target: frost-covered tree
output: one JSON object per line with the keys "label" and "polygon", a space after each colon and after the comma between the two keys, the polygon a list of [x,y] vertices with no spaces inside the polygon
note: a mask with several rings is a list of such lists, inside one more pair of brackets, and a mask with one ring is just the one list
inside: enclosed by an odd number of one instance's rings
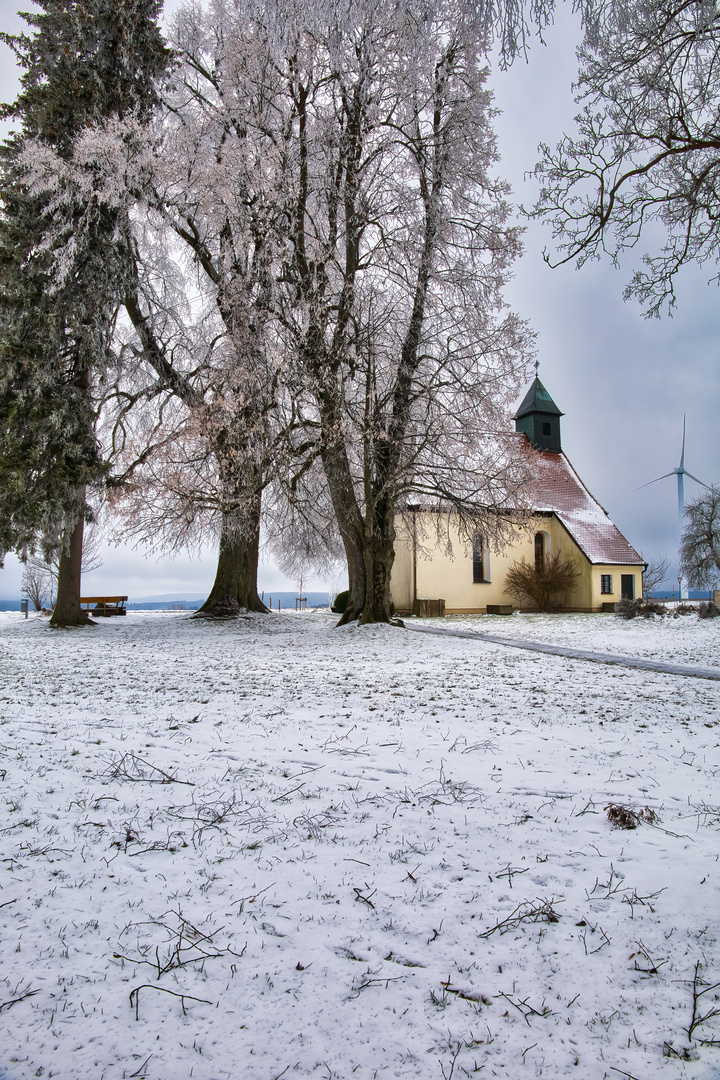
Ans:
{"label": "frost-covered tree", "polygon": [[577,87],[583,108],[577,119],[577,135],[566,135],[556,147],[542,146],[543,157],[536,170],[543,189],[533,214],[546,216],[551,222],[561,261],[577,260],[578,265],[607,253],[616,261],[621,253],[664,230],[666,239],[663,248],[645,256],[643,269],[636,271],[625,292],[638,298],[651,316],[674,304],[674,280],[679,269],[688,262],[717,264],[720,247],[720,136],[717,131],[720,102],[720,10],[704,0],[620,0],[613,4],[596,4],[594,29],[579,53],[581,67]]}
{"label": "frost-covered tree", "polygon": [[[124,302],[136,335],[136,351],[162,390],[177,397],[176,405],[163,404],[161,421],[127,441],[130,463],[118,497],[125,519],[136,533],[160,547],[194,546],[215,535],[220,543],[216,579],[203,611],[265,610],[256,590],[261,502],[266,483],[279,471],[287,447],[286,429],[293,426],[293,405],[273,324],[275,282],[281,271],[281,237],[285,228],[282,149],[274,100],[277,79],[267,65],[267,47],[247,35],[252,28],[241,5],[216,3],[206,12],[196,5],[178,9],[171,32],[179,63],[166,97],[167,113],[160,122],[160,145],[146,180],[144,226],[136,231],[137,291]],[[133,385],[127,393],[122,378],[114,398],[122,412],[137,392],[137,372],[132,370]],[[119,424],[125,432],[137,421],[128,415]]]}
{"label": "frost-covered tree", "polygon": [[132,117],[141,124],[157,102],[155,86],[169,59],[157,25],[160,0],[38,0],[39,11],[24,16],[34,33],[4,37],[24,70],[19,96],[2,113],[21,126],[2,146],[3,211],[0,220],[0,514],[3,523],[0,544],[3,550],[41,546],[46,554],[60,552],[58,590],[53,625],[72,625],[85,621],[79,601],[83,525],[90,514],[86,501],[87,487],[101,485],[107,470],[96,434],[97,384],[107,366],[116,310],[132,271],[127,245],[126,211],[96,197],[87,170],[84,185],[70,182],[76,143],[90,128]]}
{"label": "frost-covered tree", "polygon": [[36,565],[35,558],[31,556],[24,568],[21,581],[21,591],[33,604],[36,611],[41,611],[46,605],[51,605],[54,593],[54,583],[48,569],[38,560]]}
{"label": "frost-covered tree", "polygon": [[302,374],[305,411],[323,467],[348,566],[350,598],[343,620],[389,621],[395,516],[408,499],[458,512],[471,530],[498,531],[502,512],[516,505],[524,471],[501,434],[507,427],[507,410],[524,376],[528,342],[523,324],[502,309],[501,290],[519,246],[517,231],[507,225],[506,186],[493,176],[496,154],[485,65],[487,43],[475,5],[440,2],[413,13],[386,0],[359,0],[351,6],[332,1],[301,13],[292,5],[278,0],[262,8],[275,30],[270,41],[273,68],[284,76],[285,151],[292,171],[287,211],[290,242],[281,281],[284,345]]}
{"label": "frost-covered tree", "polygon": [[684,513],[688,520],[681,535],[680,554],[680,564],[681,572],[692,588],[703,588],[716,587],[720,581],[720,487],[714,484],[710,489],[685,506]]}

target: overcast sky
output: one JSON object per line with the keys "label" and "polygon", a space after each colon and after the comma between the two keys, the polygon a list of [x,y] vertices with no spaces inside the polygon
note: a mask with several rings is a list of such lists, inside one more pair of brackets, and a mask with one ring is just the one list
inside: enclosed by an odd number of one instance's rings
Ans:
{"label": "overcast sky", "polygon": [[[648,558],[667,553],[674,558],[678,541],[677,488],[674,476],[639,491],[638,486],[669,472],[680,463],[683,414],[687,414],[686,467],[707,484],[720,481],[720,424],[716,421],[720,396],[720,327],[717,286],[706,284],[712,270],[689,267],[679,276],[677,313],[673,319],[644,320],[637,304],[622,301],[622,291],[631,274],[631,265],[616,271],[608,261],[552,270],[542,261],[542,248],[550,242],[550,229],[532,221],[525,235],[525,250],[506,300],[537,332],[541,379],[562,411],[562,447],[586,484],[631,543]],[[495,71],[491,82],[501,114],[496,121],[502,159],[498,171],[512,183],[515,201],[530,206],[536,199],[536,182],[523,176],[535,165],[539,141],[554,143],[571,127],[576,110],[571,88],[576,69],[574,49],[579,37],[579,24],[566,4],[545,36],[547,44],[532,46],[528,64],[518,60],[508,72]],[[145,559],[140,551],[119,547],[106,550],[103,566],[85,579],[82,591],[97,594],[123,592],[133,597],[177,592],[207,594],[214,576],[214,553],[203,558]],[[0,43],[0,99],[11,100],[16,92],[15,62],[8,48]],[[21,568],[10,555],[0,576],[0,598],[19,596]],[[261,566],[259,586],[267,591],[296,587],[268,563]],[[1,29],[13,32],[24,24],[14,15],[18,0],[0,0]],[[702,490],[686,479],[686,500]]]}

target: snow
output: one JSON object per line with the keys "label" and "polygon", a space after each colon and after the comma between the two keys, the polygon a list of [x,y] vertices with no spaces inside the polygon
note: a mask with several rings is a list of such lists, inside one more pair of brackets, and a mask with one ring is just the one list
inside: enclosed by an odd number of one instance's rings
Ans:
{"label": "snow", "polygon": [[699,619],[696,614],[678,615],[669,607],[667,616],[648,618],[638,617],[628,620],[605,614],[592,615],[574,614],[559,616],[551,614],[470,617],[448,616],[442,626],[454,629],[478,632],[515,639],[526,639],[575,649],[588,650],[698,667],[719,667],[720,620]]}
{"label": "snow", "polygon": [[[334,628],[332,616],[319,613],[255,616],[217,625],[172,612],[135,612],[88,629],[52,632],[43,618],[0,612],[0,780],[4,809],[0,835],[0,1078],[105,1078],[291,1078],[457,1077],[710,1078],[719,1076],[720,995],[714,987],[698,997],[692,1035],[693,995],[720,981],[718,683],[528,652],[478,640],[411,633],[390,627]],[[709,665],[717,663],[720,622],[691,617],[627,623],[610,616],[515,616],[434,622],[558,644]],[[613,828],[604,808],[613,802],[646,813],[633,831]]]}

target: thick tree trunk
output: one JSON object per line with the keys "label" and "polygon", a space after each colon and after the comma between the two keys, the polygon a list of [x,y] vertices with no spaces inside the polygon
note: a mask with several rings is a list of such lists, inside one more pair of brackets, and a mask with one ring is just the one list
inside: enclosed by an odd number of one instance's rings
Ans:
{"label": "thick tree trunk", "polygon": [[334,442],[325,448],[321,455],[331,500],[344,547],[347,563],[349,596],[347,606],[338,623],[342,625],[359,618],[365,602],[366,584],[366,575],[364,555],[364,538],[362,517],[356,500],[349,463],[343,443]]}
{"label": "thick tree trunk", "polygon": [[379,622],[389,623],[392,618],[390,583],[392,567],[394,562],[394,542],[395,538],[394,517],[394,508],[382,499],[379,503],[366,509],[366,524],[364,540],[364,557],[366,580],[365,600],[360,618],[360,625]]}
{"label": "thick tree trunk", "polygon": [[82,609],[80,604],[81,590],[81,576],[84,520],[82,512],[69,538],[63,536],[63,545],[60,556],[57,584],[57,597],[50,623],[54,628],[84,625],[93,625],[93,622]]}
{"label": "thick tree trunk", "polygon": [[229,523],[223,526],[220,541],[216,578],[209,596],[197,613],[200,617],[235,617],[244,609],[248,611],[267,613],[268,609],[259,598],[257,584],[260,525],[260,501],[258,497],[257,508],[253,512],[248,526],[243,533],[238,533]]}

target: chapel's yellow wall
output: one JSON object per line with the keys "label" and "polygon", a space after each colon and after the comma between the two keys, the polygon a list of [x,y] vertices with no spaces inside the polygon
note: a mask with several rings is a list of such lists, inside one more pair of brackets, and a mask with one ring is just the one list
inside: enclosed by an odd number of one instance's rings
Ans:
{"label": "chapel's yellow wall", "polygon": [[413,551],[412,536],[406,533],[401,520],[396,523],[396,536],[394,560],[391,573],[391,595],[396,611],[412,611],[413,603]]}
{"label": "chapel's yellow wall", "polygon": [[[642,597],[642,566],[600,565],[593,565],[592,570],[594,595],[600,599],[600,604],[610,602],[619,602],[622,596],[621,589],[621,576],[632,574],[634,578],[634,598]],[[601,575],[612,575],[612,594],[601,594]]]}
{"label": "chapel's yellow wall", "polygon": [[[446,613],[484,613],[488,605],[509,604],[517,608],[518,602],[504,591],[504,580],[511,564],[523,558],[532,565],[534,561],[534,536],[539,530],[547,534],[546,551],[550,555],[559,551],[563,557],[572,559],[580,572],[579,580],[573,592],[566,597],[565,609],[579,611],[601,610],[603,602],[620,600],[620,574],[629,573],[635,574],[635,596],[641,595],[641,568],[637,566],[593,566],[580,550],[557,518],[553,516],[532,519],[526,527],[517,530],[516,539],[501,551],[489,550],[489,582],[473,583],[472,552],[460,538],[457,526],[450,519],[448,526],[452,557],[427,535],[418,547],[429,548],[432,554],[430,559],[419,550],[415,562],[416,585],[414,595],[420,599],[444,599]],[[391,580],[391,592],[396,611],[411,611],[413,602],[413,562],[412,523],[398,520],[395,559]],[[600,576],[610,572],[613,576],[613,595],[600,595]]]}

